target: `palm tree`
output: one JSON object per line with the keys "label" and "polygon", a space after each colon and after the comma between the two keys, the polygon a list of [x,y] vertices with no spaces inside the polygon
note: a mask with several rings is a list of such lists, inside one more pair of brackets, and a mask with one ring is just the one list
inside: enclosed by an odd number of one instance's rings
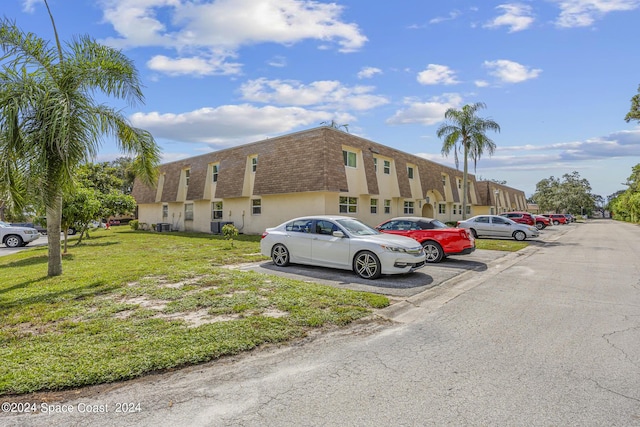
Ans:
{"label": "palm tree", "polygon": [[27,195],[37,188],[46,210],[48,241],[48,276],[62,275],[62,264],[60,239],[63,193],[73,188],[75,170],[81,164],[95,158],[103,136],[114,138],[123,152],[135,156],[136,170],[141,178],[148,183],[153,184],[160,155],[158,146],[149,132],[133,127],[120,111],[98,103],[93,98],[95,92],[125,100],[132,106],[144,101],[137,70],[131,61],[119,51],[99,44],[88,36],[75,38],[63,50],[48,3],[44,0],[54,29],[56,47],[51,47],[48,42],[31,33],[26,33],[5,18],[0,21],[0,48],[4,54],[0,58],[0,192],[8,193],[14,207],[24,206]]}
{"label": "palm tree", "polygon": [[500,127],[494,120],[480,118],[475,115],[478,110],[487,106],[483,103],[478,102],[471,105],[464,105],[461,110],[450,108],[445,112],[445,123],[440,126],[437,131],[437,136],[444,139],[442,154],[447,156],[453,149],[456,168],[459,167],[458,151],[462,151],[464,164],[463,171],[463,198],[462,209],[463,219],[466,219],[467,211],[468,179],[468,160],[470,156],[473,160],[475,169],[477,161],[486,150],[492,156],[496,147],[495,143],[484,134],[490,130],[500,132]]}

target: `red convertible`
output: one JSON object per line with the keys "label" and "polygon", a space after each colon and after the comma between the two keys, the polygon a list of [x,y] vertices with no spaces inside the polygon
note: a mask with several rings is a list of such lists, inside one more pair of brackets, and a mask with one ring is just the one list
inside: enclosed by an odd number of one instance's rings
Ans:
{"label": "red convertible", "polygon": [[450,255],[458,255],[469,254],[475,250],[475,240],[468,230],[449,227],[437,219],[433,219],[424,217],[397,217],[384,222],[375,228],[379,231],[385,233],[400,235],[410,237],[421,243],[425,250],[427,256],[426,261],[430,263],[435,263],[439,262],[444,258]]}

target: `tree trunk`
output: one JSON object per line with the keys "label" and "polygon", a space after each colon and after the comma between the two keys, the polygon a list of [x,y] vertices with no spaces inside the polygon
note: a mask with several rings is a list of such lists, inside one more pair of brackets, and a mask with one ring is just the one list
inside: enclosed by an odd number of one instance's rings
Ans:
{"label": "tree trunk", "polygon": [[46,216],[48,244],[48,277],[58,276],[62,274],[62,267],[61,244],[60,238],[61,234],[62,200],[62,196],[55,197],[54,206],[47,206],[46,211]]}
{"label": "tree trunk", "polygon": [[465,142],[464,146],[464,150],[463,184],[462,188],[463,192],[463,196],[462,207],[463,210],[462,215],[462,219],[465,220],[467,219],[467,205],[468,183],[468,156],[469,152],[467,144]]}

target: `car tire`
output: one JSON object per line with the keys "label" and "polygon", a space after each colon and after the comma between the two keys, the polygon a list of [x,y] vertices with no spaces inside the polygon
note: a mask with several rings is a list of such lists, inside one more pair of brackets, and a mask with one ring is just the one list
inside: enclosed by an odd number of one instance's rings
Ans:
{"label": "car tire", "polygon": [[363,251],[358,253],[355,257],[353,261],[353,269],[356,274],[361,277],[365,279],[371,279],[371,280],[379,278],[381,275],[381,264],[377,256],[373,253],[369,251]]}
{"label": "car tire", "polygon": [[524,241],[526,238],[526,233],[522,231],[515,231],[513,234],[514,239],[517,241]]}
{"label": "car tire", "polygon": [[4,242],[7,247],[12,248],[21,247],[24,243],[21,237],[17,235],[10,235],[6,237]]}
{"label": "car tire", "polygon": [[74,228],[69,228],[67,232],[68,235],[75,235],[77,232],[78,231]]}
{"label": "car tire", "polygon": [[553,224],[557,226],[561,223],[557,220],[554,220],[553,223]]}
{"label": "car tire", "polygon": [[276,244],[271,251],[271,257],[274,264],[278,266],[283,267],[288,266],[290,262],[290,255],[288,249],[284,245],[280,244]]}
{"label": "car tire", "polygon": [[470,231],[472,235],[475,238],[473,239],[478,239],[478,235],[475,229],[471,228]]}
{"label": "car tire", "polygon": [[535,225],[538,230],[542,230],[547,226],[543,223],[541,222],[536,222],[536,224]]}
{"label": "car tire", "polygon": [[440,244],[434,241],[426,241],[422,243],[422,245],[426,254],[426,262],[431,263],[437,263],[441,261],[444,257],[444,253],[443,249]]}

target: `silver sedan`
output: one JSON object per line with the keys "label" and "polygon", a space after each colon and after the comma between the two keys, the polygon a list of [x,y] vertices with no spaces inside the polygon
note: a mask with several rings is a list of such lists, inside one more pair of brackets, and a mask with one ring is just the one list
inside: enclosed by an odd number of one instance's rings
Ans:
{"label": "silver sedan", "polygon": [[536,227],[517,223],[507,218],[496,215],[478,215],[463,221],[457,221],[457,228],[465,228],[469,230],[475,238],[484,237],[511,238],[520,241],[530,238],[538,237],[540,235],[539,231]]}

